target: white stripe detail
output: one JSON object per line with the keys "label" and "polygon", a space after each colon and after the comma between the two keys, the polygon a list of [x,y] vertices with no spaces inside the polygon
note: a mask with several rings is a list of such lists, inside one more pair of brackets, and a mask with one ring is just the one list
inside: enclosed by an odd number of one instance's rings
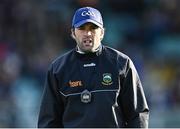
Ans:
{"label": "white stripe detail", "polygon": [[69,94],[65,95],[64,93],[60,91],[61,94],[66,97],[70,96],[77,95],[81,94],[83,92]]}
{"label": "white stripe detail", "polygon": [[118,125],[119,127],[118,122],[115,110],[115,105],[113,105],[112,108],[114,119],[116,123],[116,125]]}
{"label": "white stripe detail", "polygon": [[[118,91],[118,89],[115,89],[111,90],[100,90],[88,91],[91,93],[101,92],[105,92]],[[78,93],[66,94],[62,93],[64,92],[59,91],[62,95],[66,97],[76,95],[80,95],[83,91]]]}
{"label": "white stripe detail", "polygon": [[114,91],[118,91],[118,89],[115,89],[111,90],[99,90],[89,91],[93,93],[94,92],[101,92]]}

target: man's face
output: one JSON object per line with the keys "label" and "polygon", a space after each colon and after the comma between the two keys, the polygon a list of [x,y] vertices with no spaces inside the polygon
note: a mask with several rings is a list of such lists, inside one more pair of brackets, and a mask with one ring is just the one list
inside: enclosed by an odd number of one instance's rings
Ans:
{"label": "man's face", "polygon": [[78,28],[76,28],[73,30],[72,31],[72,35],[75,40],[77,43],[77,44],[81,50],[81,51],[86,52],[94,52],[99,46],[104,35],[104,29],[103,29],[99,27],[94,24],[90,23],[87,23],[83,25]]}

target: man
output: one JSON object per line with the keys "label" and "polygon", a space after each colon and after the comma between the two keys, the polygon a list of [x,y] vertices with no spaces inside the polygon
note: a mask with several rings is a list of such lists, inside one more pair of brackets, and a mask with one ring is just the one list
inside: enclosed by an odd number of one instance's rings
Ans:
{"label": "man", "polygon": [[104,33],[103,23],[101,15],[99,11],[90,7],[85,7],[77,10],[74,15],[72,23],[72,36],[77,43],[77,47],[55,60],[51,65],[48,71],[45,86],[39,117],[38,127],[50,127],[68,128],[77,127],[81,128],[85,127],[92,128],[100,128],[98,127],[110,128],[129,127],[144,128],[148,128],[148,120],[149,110],[141,83],[137,72],[130,58],[127,56],[116,50],[101,44],[101,40],[103,39]]}

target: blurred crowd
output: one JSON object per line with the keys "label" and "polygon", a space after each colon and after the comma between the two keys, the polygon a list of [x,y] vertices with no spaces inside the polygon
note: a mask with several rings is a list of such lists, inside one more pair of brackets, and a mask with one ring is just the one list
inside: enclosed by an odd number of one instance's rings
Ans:
{"label": "blurred crowd", "polygon": [[104,21],[105,33],[105,37],[103,40],[103,44],[113,47],[126,54],[132,59],[139,73],[146,95],[150,109],[150,127],[180,127],[180,52],[180,0],[174,0],[102,0],[104,1],[96,0],[67,0],[63,1],[59,0],[0,0],[0,127],[24,127],[36,127],[38,112],[47,69],[51,61],[60,55],[74,47],[76,44],[70,36],[71,22],[74,11],[78,8],[84,6],[91,6],[99,9],[102,13]]}

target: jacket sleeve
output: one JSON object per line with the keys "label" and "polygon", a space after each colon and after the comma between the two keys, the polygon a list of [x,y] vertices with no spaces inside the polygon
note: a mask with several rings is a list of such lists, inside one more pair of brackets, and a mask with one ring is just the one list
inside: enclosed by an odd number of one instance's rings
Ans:
{"label": "jacket sleeve", "polygon": [[121,76],[121,88],[119,98],[120,103],[122,110],[124,122],[124,126],[130,128],[148,128],[149,114],[149,109],[146,100],[142,85],[137,72],[132,61],[129,59],[128,59],[125,67],[123,76]]}
{"label": "jacket sleeve", "polygon": [[45,85],[43,94],[40,109],[38,121],[38,128],[57,128],[57,127],[61,128],[63,127],[62,122],[63,107],[63,103],[61,99],[60,98],[57,87],[58,86],[57,79],[56,79],[54,74],[53,73],[53,67],[51,66],[48,70],[46,77]]}

